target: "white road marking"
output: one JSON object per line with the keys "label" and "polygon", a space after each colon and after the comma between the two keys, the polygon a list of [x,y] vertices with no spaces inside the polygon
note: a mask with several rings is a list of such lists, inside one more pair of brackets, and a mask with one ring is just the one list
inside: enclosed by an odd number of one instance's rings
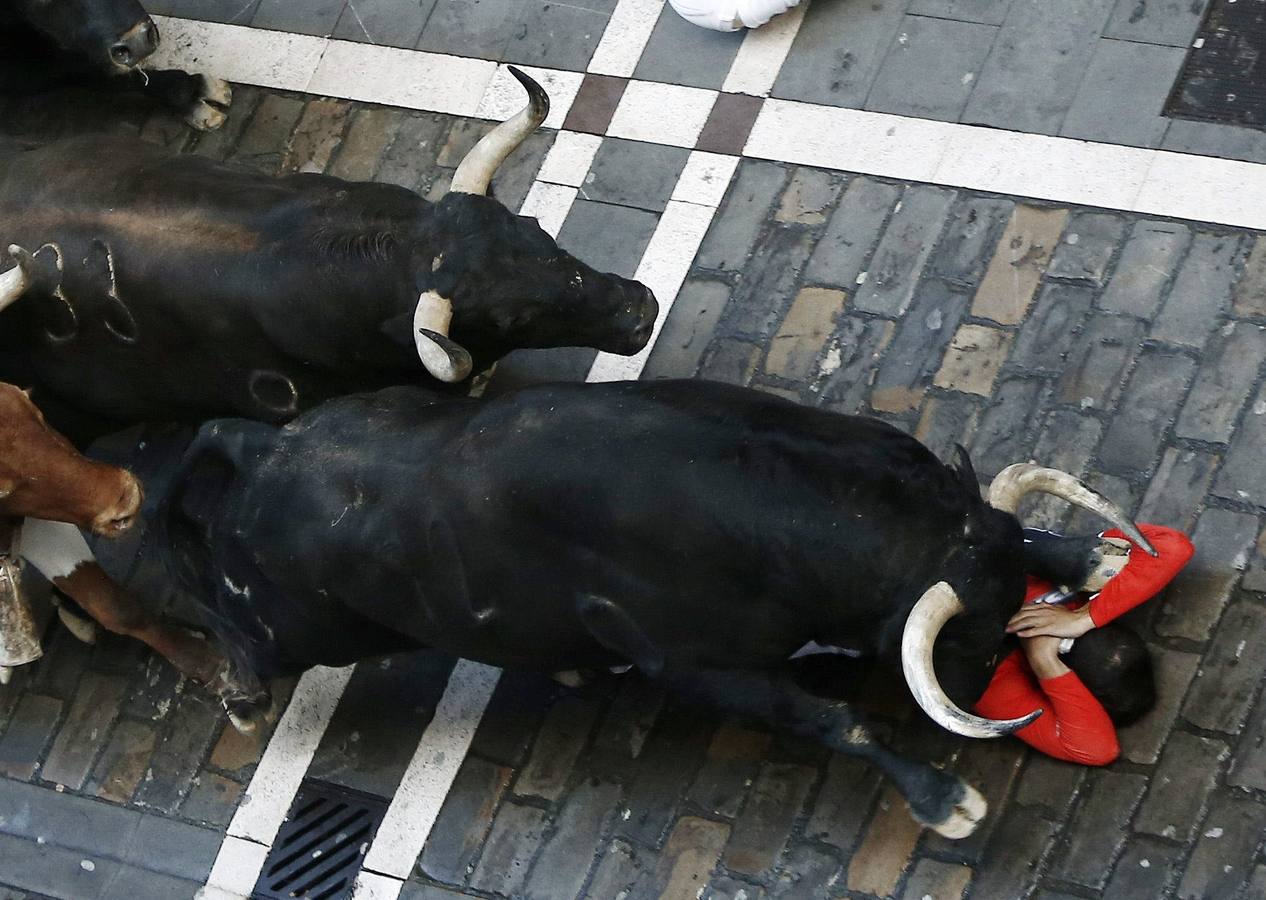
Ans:
{"label": "white road marking", "polygon": [[335,669],[319,665],[303,674],[273,734],[228,828],[207,882],[205,898],[250,896],[269,849],[303,779],[353,670],[352,666]]}
{"label": "white road marking", "polygon": [[632,76],[663,9],[665,0],[619,0],[588,66],[588,71],[597,74],[625,77]]}
{"label": "white road marking", "polygon": [[560,131],[547,154],[537,175],[537,180],[557,185],[580,187],[588,173],[602,141],[602,136],[570,131]]}
{"label": "white road marking", "polygon": [[[542,125],[547,128],[560,129],[580,88],[583,77],[582,73],[523,65],[516,67],[540,83],[550,98],[550,112]],[[475,117],[499,121],[508,119],[523,108],[525,100],[524,89],[509,71],[507,65],[501,65],[496,70],[475,112]]]}
{"label": "white road marking", "polygon": [[747,31],[722,87],[725,92],[746,94],[767,98],[799,30],[810,0],[805,0],[800,5],[776,17],[763,27]]}
{"label": "white road marking", "polygon": [[[1266,165],[838,108],[766,98],[744,153],[748,156],[892,178],[1250,228],[1266,228]],[[160,16],[165,41],[153,64],[211,73],[238,82],[290,90],[318,91],[341,97],[467,116],[503,111],[510,103],[493,84],[504,77],[494,62]],[[693,147],[715,100],[715,91],[634,80],[629,83],[609,129],[609,135],[668,145]],[[804,7],[800,6],[747,37],[727,77],[726,89],[767,94],[783,44],[793,38]],[[663,0],[621,0],[590,70],[630,75],[653,25]],[[558,114],[570,104],[579,73],[537,70],[557,84]],[[639,35],[622,36],[618,22],[627,20]]]}

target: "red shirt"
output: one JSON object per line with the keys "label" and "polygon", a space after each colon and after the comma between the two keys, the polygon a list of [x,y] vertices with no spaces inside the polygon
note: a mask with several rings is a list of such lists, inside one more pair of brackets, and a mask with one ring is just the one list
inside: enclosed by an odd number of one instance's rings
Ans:
{"label": "red shirt", "polygon": [[[975,709],[980,715],[994,719],[1016,718],[1042,707],[1044,714],[1014,735],[1052,757],[1088,765],[1105,765],[1116,759],[1120,752],[1115,729],[1105,710],[1073,671],[1051,679],[1039,680],[1033,673],[1021,648],[1014,651],[1001,662]],[[1160,592],[1189,561],[1195,548],[1183,533],[1157,525],[1140,525],[1140,529],[1158,552],[1157,558],[1133,549],[1123,570],[1088,600],[1090,616],[1097,628],[1107,623]],[[1029,576],[1026,603],[1054,588],[1048,582]],[[1072,601],[1064,605],[1073,610],[1086,605],[1086,601]],[[1107,537],[1124,538],[1122,533],[1114,529],[1105,533]]]}

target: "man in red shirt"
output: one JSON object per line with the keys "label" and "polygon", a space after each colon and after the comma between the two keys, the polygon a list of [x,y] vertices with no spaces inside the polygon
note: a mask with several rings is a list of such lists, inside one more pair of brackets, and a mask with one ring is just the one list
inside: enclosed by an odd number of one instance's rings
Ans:
{"label": "man in red shirt", "polygon": [[[1097,593],[1061,593],[1049,582],[1030,575],[1024,606],[1011,618],[1007,630],[1019,638],[1021,646],[1002,660],[975,709],[981,715],[995,719],[1014,718],[1041,707],[1045,713],[1015,736],[1052,757],[1088,765],[1107,765],[1120,755],[1115,728],[1137,720],[1154,705],[1155,691],[1150,656],[1142,640],[1132,631],[1112,620],[1160,592],[1188,562],[1195,550],[1187,536],[1163,526],[1140,525],[1140,529],[1158,552],[1156,558],[1140,551],[1130,552],[1122,570],[1108,579]],[[1123,534],[1113,529],[1103,535],[1133,550]]]}

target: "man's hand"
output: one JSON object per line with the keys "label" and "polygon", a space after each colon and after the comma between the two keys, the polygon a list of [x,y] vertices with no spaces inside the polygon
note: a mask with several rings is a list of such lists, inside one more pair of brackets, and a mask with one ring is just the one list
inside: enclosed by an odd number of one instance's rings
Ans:
{"label": "man's hand", "polygon": [[1060,659],[1058,653],[1061,637],[1041,636],[1030,638],[1021,638],[1021,645],[1031,668],[1036,676],[1043,680],[1059,677],[1071,671]]}
{"label": "man's hand", "polygon": [[1006,632],[1015,634],[1022,639],[1043,636],[1058,638],[1078,638],[1095,627],[1087,605],[1078,610],[1069,610],[1059,605],[1036,604],[1026,604],[1010,619],[1006,627]]}

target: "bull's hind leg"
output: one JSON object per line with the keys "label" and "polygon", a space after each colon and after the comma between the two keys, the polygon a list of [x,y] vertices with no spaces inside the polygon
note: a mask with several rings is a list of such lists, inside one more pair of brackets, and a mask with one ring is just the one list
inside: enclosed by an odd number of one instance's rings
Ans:
{"label": "bull's hind leg", "polygon": [[814,696],[797,686],[788,674],[782,672],[714,670],[673,675],[665,679],[668,688],[683,699],[755,719],[781,729],[816,740],[838,752],[862,758],[877,766],[901,792],[917,821],[951,839],[967,837],[987,813],[987,803],[978,791],[960,778],[924,762],[898,755],[873,737],[863,717],[847,704]]}

